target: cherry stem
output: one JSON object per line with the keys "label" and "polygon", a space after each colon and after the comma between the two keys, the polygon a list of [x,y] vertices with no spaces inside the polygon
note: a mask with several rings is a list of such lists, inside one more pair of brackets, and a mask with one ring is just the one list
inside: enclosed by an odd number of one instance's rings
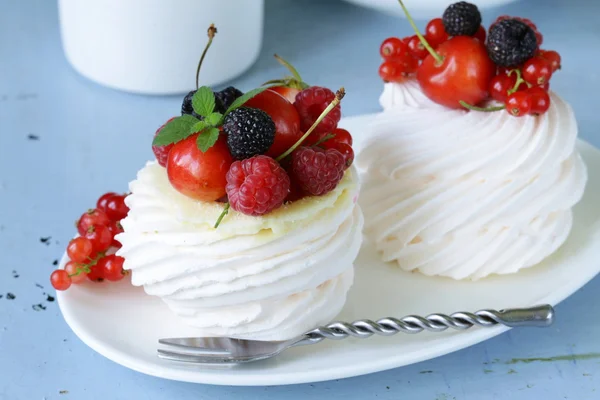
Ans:
{"label": "cherry stem", "polygon": [[214,37],[217,32],[217,29],[214,24],[211,24],[208,29],[207,34],[209,39],[202,54],[197,67],[195,80],[196,84],[196,89],[200,88],[199,87],[199,75],[203,61],[207,52],[211,45]]}
{"label": "cherry stem", "polygon": [[228,201],[225,205],[224,209],[218,218],[214,226],[215,230],[219,226],[223,219],[228,213],[230,208],[230,204]]}
{"label": "cherry stem", "polygon": [[508,95],[510,95],[516,92],[520,86],[522,84],[526,82],[523,78],[522,80],[522,75],[520,69],[513,69],[508,72],[508,76],[511,76],[513,72],[517,74],[517,79],[513,88],[508,91]]}
{"label": "cherry stem", "polygon": [[337,106],[345,95],[345,90],[342,86],[336,93],[335,97],[332,101],[319,116],[313,124],[300,139],[285,152],[276,158],[276,161],[280,161],[292,153],[295,149],[301,145],[306,138],[310,136],[310,135],[321,121],[325,118],[330,111]]}
{"label": "cherry stem", "polygon": [[295,79],[300,82],[302,82],[302,78],[301,77],[297,70],[287,61],[275,53],[274,56],[278,62],[288,69],[292,74]]}
{"label": "cherry stem", "polygon": [[398,1],[404,12],[406,16],[409,23],[410,23],[419,39],[423,45],[434,58],[438,64],[443,63],[443,57],[436,52],[431,46],[426,39],[420,32],[408,10],[404,4],[402,0],[398,0]]}
{"label": "cherry stem", "polygon": [[500,106],[493,106],[484,108],[475,106],[461,100],[461,101],[458,102],[464,107],[470,110],[484,112],[493,112],[502,110],[506,109],[504,105]]}

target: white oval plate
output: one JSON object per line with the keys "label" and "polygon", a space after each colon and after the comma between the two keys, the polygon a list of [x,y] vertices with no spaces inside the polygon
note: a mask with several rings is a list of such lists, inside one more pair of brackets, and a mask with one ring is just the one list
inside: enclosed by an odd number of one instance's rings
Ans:
{"label": "white oval plate", "polygon": [[[115,284],[101,284],[87,283],[59,293],[58,300],[65,320],[79,337],[94,350],[117,363],[143,373],[173,380],[222,385],[279,385],[321,381],[356,376],[407,365],[443,355],[472,345],[505,332],[505,327],[476,328],[463,332],[423,333],[416,335],[399,334],[393,337],[374,337],[364,340],[351,338],[340,342],[324,341],[317,345],[290,349],[274,359],[230,368],[217,369],[194,365],[169,362],[158,359],[156,353],[158,339],[162,337],[194,336],[194,330],[182,324],[159,299],[146,295],[142,289],[133,287],[126,281]],[[407,273],[380,261],[369,244],[365,243],[356,263],[357,274],[346,305],[338,319],[348,321],[364,318],[376,319],[389,316],[401,317],[410,314],[426,315],[435,312],[475,311],[484,308],[524,307],[544,303],[555,305],[576,291],[600,272],[600,195],[600,152],[584,142],[579,142],[578,147],[587,163],[590,175],[584,199],[576,206],[573,230],[565,245],[541,264],[513,275],[492,277],[476,282],[464,282],[443,278],[429,278],[416,273]],[[358,148],[373,114],[344,120],[342,126],[352,131]]]}

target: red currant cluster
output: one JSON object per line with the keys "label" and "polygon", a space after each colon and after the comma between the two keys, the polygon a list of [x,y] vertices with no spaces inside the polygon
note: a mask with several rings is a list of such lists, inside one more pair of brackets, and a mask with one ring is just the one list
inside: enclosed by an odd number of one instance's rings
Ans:
{"label": "red currant cluster", "polygon": [[71,240],[67,247],[67,254],[70,259],[62,270],[54,270],[50,278],[52,286],[57,290],[66,290],[73,284],[79,284],[87,279],[98,282],[105,280],[114,281],[120,281],[127,273],[123,268],[123,258],[110,253],[122,246],[114,237],[123,231],[120,221],[126,216],[129,210],[124,201],[126,196],[111,192],[103,195],[98,199],[95,209],[91,209],[84,213],[76,223],[79,236]]}
{"label": "red currant cluster", "polygon": [[[548,94],[549,81],[553,73],[560,68],[561,56],[555,51],[539,49],[544,39],[533,22],[524,18],[501,16],[490,27],[488,32],[481,24],[481,16],[476,6],[463,1],[449,5],[442,18],[433,19],[427,24],[424,35],[420,33],[402,1],[399,1],[417,35],[402,39],[393,37],[384,40],[380,47],[380,53],[384,60],[379,69],[379,75],[385,82],[402,82],[408,77],[415,76],[425,94],[434,101],[450,108],[466,108],[481,111],[496,111],[505,108],[513,117],[531,114],[538,115],[547,111],[550,105],[550,98]],[[500,102],[502,106],[484,107],[491,99]]]}
{"label": "red currant cluster", "polygon": [[293,76],[267,82],[264,87],[245,93],[232,87],[220,92],[213,92],[210,88],[201,87],[186,96],[182,108],[182,116],[171,119],[156,132],[153,144],[153,150],[160,165],[166,168],[170,184],[181,193],[196,200],[226,202],[225,210],[217,222],[216,227],[231,208],[247,215],[263,215],[286,203],[308,196],[318,196],[333,190],[342,178],[345,170],[353,163],[352,137],[348,131],[337,128],[341,115],[340,101],[344,94],[343,88],[336,93],[324,87],[310,86],[303,82],[295,68],[280,57],[275,57],[289,69]]}

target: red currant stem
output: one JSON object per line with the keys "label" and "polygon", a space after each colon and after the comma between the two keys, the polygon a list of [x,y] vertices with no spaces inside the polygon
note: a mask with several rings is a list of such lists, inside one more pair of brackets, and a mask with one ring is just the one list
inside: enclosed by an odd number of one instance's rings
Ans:
{"label": "red currant stem", "polygon": [[326,135],[315,143],[315,146],[318,146],[326,141],[330,140],[331,139],[335,138],[335,135],[330,133]]}
{"label": "red currant stem", "polygon": [[195,80],[196,84],[196,89],[200,88],[199,87],[199,75],[203,61],[207,52],[211,45],[214,37],[217,32],[217,29],[214,24],[211,24],[208,29],[207,33],[208,37],[209,38],[204,50],[203,51],[197,67]]}
{"label": "red currant stem", "polygon": [[336,93],[335,97],[332,101],[319,116],[313,124],[304,134],[300,139],[285,152],[276,158],[276,161],[280,161],[292,153],[295,149],[301,145],[304,140],[310,136],[310,135],[318,125],[327,115],[331,110],[337,106],[345,95],[345,90],[342,86]]}
{"label": "red currant stem", "polygon": [[292,74],[295,79],[299,82],[302,82],[302,79],[300,75],[296,69],[287,61],[275,53],[274,56],[278,62],[288,69]]}
{"label": "red currant stem", "polygon": [[503,110],[505,109],[505,105],[499,106],[493,106],[484,108],[475,106],[461,100],[461,101],[458,102],[464,107],[470,110],[484,112],[491,112]]}
{"label": "red currant stem", "polygon": [[398,1],[402,8],[406,16],[408,21],[414,30],[419,39],[423,45],[434,58],[439,65],[444,61],[443,57],[438,54],[431,46],[425,38],[420,32],[408,10],[404,4],[402,0],[398,0]]}
{"label": "red currant stem", "polygon": [[224,209],[218,218],[214,226],[215,230],[219,226],[223,219],[228,213],[230,208],[230,204],[228,201],[225,205]]}
{"label": "red currant stem", "polygon": [[522,84],[526,82],[522,77],[522,75],[520,69],[513,69],[508,72],[508,76],[511,76],[514,71],[517,75],[517,79],[513,88],[508,91],[508,95],[510,95],[516,92],[520,86]]}

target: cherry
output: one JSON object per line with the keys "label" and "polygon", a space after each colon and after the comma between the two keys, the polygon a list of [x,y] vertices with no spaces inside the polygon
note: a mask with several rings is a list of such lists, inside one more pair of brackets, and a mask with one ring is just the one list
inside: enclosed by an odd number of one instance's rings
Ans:
{"label": "cherry", "polygon": [[114,238],[117,234],[122,233],[124,230],[120,222],[118,221],[111,221],[108,226],[110,232],[113,238],[111,243],[111,247],[120,248],[122,247],[121,243]]}
{"label": "cherry", "polygon": [[68,273],[64,270],[55,270],[51,275],[50,280],[53,287],[57,290],[62,291],[66,290],[70,287],[72,282],[71,278]]}
{"label": "cherry", "polygon": [[552,70],[551,63],[544,59],[539,57],[534,57],[527,61],[524,65],[522,69],[522,76],[525,81],[533,85],[543,85],[549,81],[552,75]]}
{"label": "cherry", "polygon": [[423,44],[417,35],[415,35],[410,37],[408,44],[409,51],[412,56],[418,60],[423,60],[429,55],[428,51]]}
{"label": "cherry", "polygon": [[437,48],[440,44],[448,40],[449,36],[445,30],[443,22],[441,18],[435,18],[430,21],[427,25],[425,31],[425,38],[433,48]]}
{"label": "cherry", "polygon": [[380,55],[386,60],[391,58],[403,56],[408,53],[409,49],[407,43],[400,39],[395,37],[390,37],[383,41],[380,47]]}
{"label": "cherry", "polygon": [[560,69],[561,69],[561,57],[559,53],[555,51],[551,50],[540,50],[538,56],[544,59],[549,62],[551,66],[552,72],[554,72]]}
{"label": "cherry", "polygon": [[169,154],[167,165],[167,172],[170,183],[179,192],[196,200],[211,202],[218,199],[225,195],[225,189],[226,181],[225,176],[233,160],[226,143],[226,137],[221,135],[215,144],[204,153],[199,150],[196,141],[198,134],[194,134],[174,145]]}
{"label": "cherry", "polygon": [[511,76],[503,74],[501,75],[497,75],[491,80],[489,90],[490,96],[495,100],[499,102],[504,103],[509,95],[508,92],[514,87],[517,78],[513,75]]}
{"label": "cherry", "polygon": [[546,90],[541,87],[532,87],[527,90],[527,92],[531,98],[531,114],[537,115],[545,113],[549,109],[551,100],[549,95]]}
{"label": "cherry", "polygon": [[97,267],[102,270],[102,276],[106,279],[110,281],[119,281],[124,277],[126,273],[123,268],[124,258],[113,254],[105,257],[98,261]]}
{"label": "cherry", "polygon": [[92,243],[93,253],[98,253],[106,251],[110,246],[112,242],[113,237],[108,227],[104,225],[92,225],[86,232],[84,236],[86,238]]}
{"label": "cherry", "polygon": [[531,111],[532,105],[532,100],[530,94],[526,91],[518,91],[508,96],[506,103],[506,109],[508,113],[514,116],[519,117],[523,116],[527,114]]}
{"label": "cherry", "polygon": [[90,240],[84,237],[77,237],[70,241],[67,247],[67,254],[70,259],[75,262],[80,263],[85,263],[89,261],[92,255],[93,250],[93,246]]}
{"label": "cherry", "polygon": [[277,93],[283,97],[291,103],[295,100],[296,95],[301,91],[301,89],[292,87],[284,86],[276,86],[274,87],[270,87],[269,91],[270,90],[271,90]]}
{"label": "cherry", "polygon": [[125,195],[117,195],[111,197],[107,200],[105,208],[107,216],[113,221],[118,221],[126,217],[129,211],[129,207],[125,203]]}
{"label": "cherry", "polygon": [[107,225],[110,221],[108,216],[102,209],[96,208],[98,209],[91,209],[84,213],[80,218],[77,223],[77,229],[80,235],[84,235],[91,226],[96,225]]}
{"label": "cherry", "polygon": [[68,261],[63,269],[67,272],[71,279],[72,283],[77,284],[83,282],[86,278],[87,274],[83,271],[83,267],[73,261]]}
{"label": "cherry", "polygon": [[251,99],[245,104],[246,106],[260,109],[266,112],[272,119],[276,127],[275,139],[273,144],[265,154],[271,157],[276,157],[283,153],[300,139],[303,134],[300,129],[300,118],[295,106],[278,93],[271,90],[266,90]]}
{"label": "cherry", "polygon": [[106,211],[106,204],[109,198],[115,195],[117,195],[117,193],[113,192],[108,192],[104,194],[97,200],[96,206],[99,210]]}
{"label": "cherry", "polygon": [[484,43],[486,39],[487,35],[487,33],[485,27],[482,25],[481,25],[478,30],[475,34],[474,37],[480,41],[480,42]]}

